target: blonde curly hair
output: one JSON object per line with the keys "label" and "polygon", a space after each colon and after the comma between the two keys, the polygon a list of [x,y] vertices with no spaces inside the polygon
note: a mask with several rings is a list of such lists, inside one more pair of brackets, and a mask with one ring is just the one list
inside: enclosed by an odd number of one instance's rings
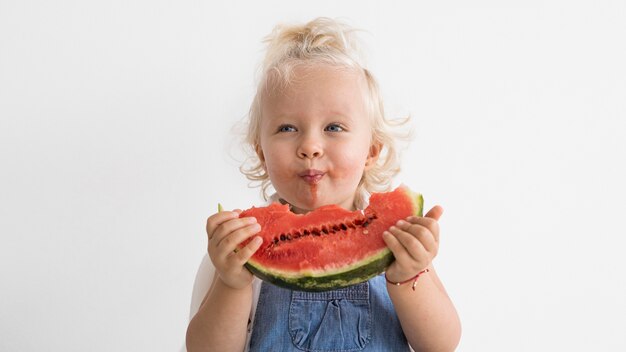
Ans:
{"label": "blonde curly hair", "polygon": [[254,184],[261,187],[261,193],[265,200],[269,199],[268,192],[271,182],[260,157],[260,128],[262,116],[262,106],[264,98],[268,92],[287,88],[293,81],[293,72],[295,67],[310,67],[324,65],[362,72],[366,84],[365,99],[367,112],[372,123],[372,144],[382,146],[376,165],[365,171],[357,188],[355,206],[359,207],[364,204],[367,193],[386,191],[390,189],[393,177],[400,171],[396,138],[408,139],[410,133],[401,134],[392,132],[393,127],[405,124],[410,118],[390,120],[385,117],[382,99],[376,79],[364,66],[362,56],[358,49],[359,41],[355,34],[358,31],[339,21],[321,17],[302,25],[279,25],[263,40],[267,45],[267,51],[259,72],[260,77],[256,93],[249,111],[245,141],[251,155],[240,168],[241,172]]}

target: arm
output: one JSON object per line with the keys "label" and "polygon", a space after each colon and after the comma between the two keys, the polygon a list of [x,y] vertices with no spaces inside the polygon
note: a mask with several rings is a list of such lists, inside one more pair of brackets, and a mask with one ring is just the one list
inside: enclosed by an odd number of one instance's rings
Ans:
{"label": "arm", "polygon": [[406,337],[414,351],[453,351],[459,343],[461,332],[460,320],[452,303],[432,264],[432,259],[437,255],[439,238],[439,229],[437,221],[442,212],[441,207],[435,207],[424,217],[410,217],[394,226],[384,235],[385,241],[394,254],[396,260],[388,269],[386,274],[390,281],[399,282],[413,276],[424,268],[428,268],[429,272],[420,275],[414,292],[411,283],[399,286],[387,284],[388,291]]}
{"label": "arm", "polygon": [[411,284],[398,286],[387,284],[389,294],[401,323],[404,332],[412,348],[416,351],[454,351],[459,342],[461,331],[460,322],[456,311],[451,301],[443,288],[439,286],[435,270],[432,266],[429,266],[430,271],[420,276],[415,292],[411,288]]}
{"label": "arm", "polygon": [[246,330],[252,302],[252,285],[239,289],[234,289],[225,284],[220,278],[214,278],[212,286],[198,312],[191,321],[188,327],[186,343],[188,352],[201,351],[243,351],[246,338]]}
{"label": "arm", "polygon": [[241,351],[245,348],[246,331],[252,300],[252,274],[243,266],[260,246],[262,241],[255,238],[239,251],[233,252],[238,244],[258,233],[260,227],[254,218],[239,218],[239,212],[220,212],[209,217],[207,222],[208,252],[216,271],[213,281],[198,311],[189,324],[186,337],[186,344],[189,352],[202,351]]}

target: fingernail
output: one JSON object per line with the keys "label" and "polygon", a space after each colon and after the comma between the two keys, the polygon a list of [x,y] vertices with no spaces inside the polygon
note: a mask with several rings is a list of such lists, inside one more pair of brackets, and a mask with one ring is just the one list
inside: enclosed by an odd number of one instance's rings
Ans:
{"label": "fingernail", "polygon": [[258,236],[256,236],[253,240],[254,244],[261,244],[262,242],[262,238]]}
{"label": "fingernail", "polygon": [[402,220],[400,220],[395,224],[398,226],[402,226],[406,224],[406,221]]}

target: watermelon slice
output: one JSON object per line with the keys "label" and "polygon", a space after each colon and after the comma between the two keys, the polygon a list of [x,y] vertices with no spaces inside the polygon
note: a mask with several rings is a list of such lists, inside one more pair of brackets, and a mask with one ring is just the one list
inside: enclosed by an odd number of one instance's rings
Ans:
{"label": "watermelon slice", "polygon": [[[274,203],[266,207],[255,207],[241,212],[240,217],[255,216],[262,229],[258,234],[263,240],[262,245],[246,264],[247,268],[258,277],[281,287],[304,291],[322,291],[340,288],[366,281],[384,271],[394,259],[392,254],[382,239],[382,233],[399,220],[413,215],[422,216],[423,200],[421,195],[413,192],[404,185],[391,192],[371,194],[369,205],[364,211],[348,211],[336,205],[327,205],[303,215],[290,212],[288,205]],[[249,240],[239,245],[239,249],[247,244]]]}

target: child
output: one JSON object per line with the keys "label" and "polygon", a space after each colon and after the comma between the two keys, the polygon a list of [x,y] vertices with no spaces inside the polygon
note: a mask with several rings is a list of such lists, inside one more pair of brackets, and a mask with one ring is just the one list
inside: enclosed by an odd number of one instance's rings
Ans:
{"label": "child", "polygon": [[[423,217],[409,217],[384,233],[383,237],[396,259],[385,273],[367,282],[339,290],[317,293],[290,291],[258,280],[243,266],[263,242],[256,234],[261,229],[254,218],[238,218],[240,211],[224,211],[211,215],[207,220],[208,253],[215,271],[209,289],[201,293],[205,296],[187,329],[187,351],[407,351],[411,348],[417,351],[452,351],[457,346],[460,336],[460,324],[456,311],[431,263],[438,251],[439,229],[437,221],[443,208],[436,206]],[[333,20],[320,18],[301,26],[277,27],[270,36],[256,96],[251,107],[247,140],[259,159],[251,169],[242,169],[251,180],[260,181],[265,198],[270,184],[277,192],[271,199],[288,203],[294,213],[305,213],[325,204],[336,204],[351,210],[365,207],[369,192],[389,189],[391,179],[398,171],[396,153],[374,77],[358,62],[353,30]],[[234,254],[235,246],[249,237],[253,240],[243,249]]]}

